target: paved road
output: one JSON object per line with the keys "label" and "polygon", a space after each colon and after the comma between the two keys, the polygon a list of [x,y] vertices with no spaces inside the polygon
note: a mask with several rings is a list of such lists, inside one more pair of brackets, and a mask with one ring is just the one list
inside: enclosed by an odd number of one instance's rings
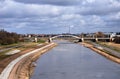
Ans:
{"label": "paved road", "polygon": [[36,67],[34,72],[31,78],[32,79],[120,79],[120,64],[115,63],[107,59],[93,51],[78,44],[74,44],[69,42],[63,41],[61,41],[58,45],[58,46],[53,49],[47,53],[46,53],[40,57],[37,61],[37,67]]}

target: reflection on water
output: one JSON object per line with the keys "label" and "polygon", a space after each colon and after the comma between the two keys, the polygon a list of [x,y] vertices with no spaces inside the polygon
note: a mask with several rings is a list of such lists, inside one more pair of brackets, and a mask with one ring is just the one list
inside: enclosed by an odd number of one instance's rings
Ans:
{"label": "reflection on water", "polygon": [[58,46],[54,48],[50,51],[41,56],[37,61],[37,67],[36,67],[34,72],[31,78],[32,79],[120,79],[120,75],[119,77],[120,71],[120,65],[111,61],[108,60],[100,55],[89,49],[77,44],[72,43],[65,41],[57,41],[58,45]]}

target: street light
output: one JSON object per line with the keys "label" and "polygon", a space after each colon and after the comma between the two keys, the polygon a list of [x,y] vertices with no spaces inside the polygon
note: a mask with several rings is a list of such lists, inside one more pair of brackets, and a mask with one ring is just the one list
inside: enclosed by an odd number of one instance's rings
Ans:
{"label": "street light", "polygon": [[70,26],[69,27],[69,35],[71,31],[71,28],[75,27],[72,25]]}

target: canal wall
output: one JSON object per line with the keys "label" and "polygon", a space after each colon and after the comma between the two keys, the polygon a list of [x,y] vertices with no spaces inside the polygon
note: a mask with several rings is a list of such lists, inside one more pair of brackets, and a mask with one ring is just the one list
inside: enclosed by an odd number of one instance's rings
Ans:
{"label": "canal wall", "polygon": [[115,62],[120,64],[120,58],[118,58],[107,53],[101,50],[96,48],[92,45],[84,42],[85,43],[80,43],[83,45],[88,48],[89,48],[94,51],[103,56]]}
{"label": "canal wall", "polygon": [[[45,46],[30,52],[29,51],[27,55],[24,56],[26,57],[21,58],[23,57],[20,57],[21,59],[18,58],[10,63],[11,65],[9,65],[8,64],[8,68],[5,69],[5,71],[9,71],[11,71],[7,73],[7,72],[4,73],[4,71],[3,71],[3,76],[1,73],[0,79],[29,79],[34,69],[34,68],[36,65],[35,61],[44,53],[56,46],[56,44],[55,43],[51,43]],[[16,61],[16,60],[20,60],[16,63],[15,63],[13,62]],[[11,66],[12,64],[13,66],[11,67]],[[13,64],[13,63],[15,64],[14,65]]]}

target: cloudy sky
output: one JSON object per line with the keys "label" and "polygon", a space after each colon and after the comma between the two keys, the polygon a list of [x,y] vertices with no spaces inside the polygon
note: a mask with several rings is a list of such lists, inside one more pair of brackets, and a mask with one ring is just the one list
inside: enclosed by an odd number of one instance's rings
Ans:
{"label": "cloudy sky", "polygon": [[79,33],[83,32],[87,33],[100,31],[107,32],[116,32],[120,31],[120,0],[0,0],[0,29],[4,29],[10,32],[25,33],[65,33],[69,32],[69,26],[71,30],[71,33]]}

